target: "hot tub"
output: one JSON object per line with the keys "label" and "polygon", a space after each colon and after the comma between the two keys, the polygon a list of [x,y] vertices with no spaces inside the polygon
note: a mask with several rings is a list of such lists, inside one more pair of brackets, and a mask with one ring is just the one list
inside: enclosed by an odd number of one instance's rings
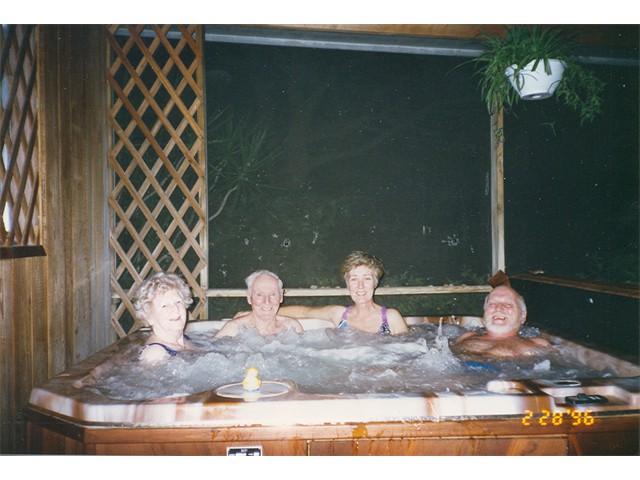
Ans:
{"label": "hot tub", "polygon": [[[596,454],[637,455],[639,451],[640,397],[640,367],[558,337],[542,334],[555,345],[566,349],[596,369],[606,365],[608,373],[602,376],[570,377],[504,375],[499,372],[487,380],[478,372],[483,388],[460,388],[460,382],[406,391],[322,392],[286,378],[263,378],[263,389],[252,395],[238,394],[237,383],[214,384],[197,392],[179,391],[139,400],[113,398],[92,387],[95,381],[120,365],[133,361],[148,332],[138,331],[32,390],[26,411],[28,447],[31,453],[143,455],[482,455],[565,455]],[[191,323],[187,330],[195,334],[219,329],[221,321]],[[448,322],[472,325],[479,320],[472,317],[448,317]],[[306,331],[327,326],[320,321],[302,321]],[[435,320],[430,317],[415,317],[408,320],[411,326]]]}

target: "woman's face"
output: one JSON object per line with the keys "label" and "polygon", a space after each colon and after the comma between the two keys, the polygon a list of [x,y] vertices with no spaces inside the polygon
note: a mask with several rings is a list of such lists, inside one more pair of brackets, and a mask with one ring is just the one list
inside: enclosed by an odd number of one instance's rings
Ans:
{"label": "woman's face", "polygon": [[187,317],[187,310],[183,298],[177,289],[171,289],[157,296],[150,302],[148,316],[148,321],[155,333],[183,330],[185,326]]}
{"label": "woman's face", "polygon": [[347,275],[347,287],[354,302],[358,303],[367,302],[372,300],[377,283],[376,277],[372,269],[366,266],[361,265],[350,270]]}

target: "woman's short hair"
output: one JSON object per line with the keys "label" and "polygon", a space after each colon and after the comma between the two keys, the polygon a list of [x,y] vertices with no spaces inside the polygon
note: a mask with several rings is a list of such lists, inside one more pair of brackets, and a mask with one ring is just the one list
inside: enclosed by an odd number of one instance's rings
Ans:
{"label": "woman's short hair", "polygon": [[376,282],[376,287],[384,274],[384,266],[381,260],[372,254],[360,251],[354,251],[347,256],[341,265],[340,274],[346,284],[348,281],[348,274],[353,269],[360,266],[365,266],[370,268],[374,274]]}
{"label": "woman's short hair", "polygon": [[170,290],[177,290],[181,296],[187,308],[193,303],[191,291],[184,280],[177,274],[173,273],[157,272],[150,277],[144,280],[132,298],[134,308],[136,316],[145,326],[148,326],[148,318],[149,304],[158,296]]}

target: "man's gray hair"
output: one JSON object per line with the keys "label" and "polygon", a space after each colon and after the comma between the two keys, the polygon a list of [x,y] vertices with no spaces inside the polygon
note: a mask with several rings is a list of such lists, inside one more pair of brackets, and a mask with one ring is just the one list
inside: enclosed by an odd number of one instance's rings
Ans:
{"label": "man's gray hair", "polygon": [[[510,287],[505,287],[507,288],[513,292],[520,307],[521,313],[526,313],[527,309],[525,301],[522,295],[520,295],[517,291]],[[483,309],[486,309],[489,297],[491,293],[491,292],[485,296],[484,304]]]}
{"label": "man's gray hair", "polygon": [[278,275],[268,270],[259,270],[254,272],[244,279],[249,293],[252,291],[253,284],[256,278],[262,275],[267,275],[275,278],[278,282],[280,290],[283,290],[283,283]]}

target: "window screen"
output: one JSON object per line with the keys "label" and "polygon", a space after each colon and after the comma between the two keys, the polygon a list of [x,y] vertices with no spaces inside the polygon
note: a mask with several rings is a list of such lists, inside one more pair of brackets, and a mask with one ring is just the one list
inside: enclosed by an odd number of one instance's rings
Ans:
{"label": "window screen", "polygon": [[331,287],[344,286],[338,272],[341,261],[352,250],[364,250],[379,256],[385,264],[384,286],[420,286],[452,283],[485,284],[491,270],[490,165],[489,117],[478,94],[472,68],[459,57],[208,42],[206,46],[209,186],[209,288],[244,288],[243,278],[254,270],[266,268],[279,274],[288,288]]}

